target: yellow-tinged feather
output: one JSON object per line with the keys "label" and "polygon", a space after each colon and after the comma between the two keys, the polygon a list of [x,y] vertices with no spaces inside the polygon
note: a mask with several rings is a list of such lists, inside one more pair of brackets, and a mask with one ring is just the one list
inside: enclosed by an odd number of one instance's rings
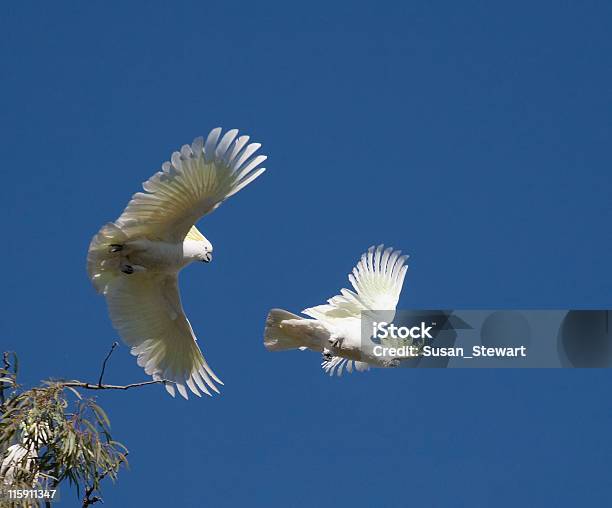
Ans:
{"label": "yellow-tinged feather", "polygon": [[189,231],[186,236],[186,239],[190,240],[199,241],[203,241],[206,239],[194,224]]}

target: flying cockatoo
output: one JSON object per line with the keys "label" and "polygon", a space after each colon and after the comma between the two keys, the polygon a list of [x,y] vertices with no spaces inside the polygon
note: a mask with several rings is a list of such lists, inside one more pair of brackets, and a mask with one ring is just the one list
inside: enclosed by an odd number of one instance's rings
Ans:
{"label": "flying cockatoo", "polygon": [[369,365],[391,366],[390,361],[374,355],[363,332],[363,319],[371,320],[377,316],[384,316],[385,321],[392,322],[408,266],[404,263],[408,256],[401,256],[401,252],[380,245],[376,247],[370,247],[348,277],[355,291],[342,289],[341,294],[329,299],[327,304],[305,309],[301,312],[313,319],[303,318],[281,309],[272,309],[268,314],[264,335],[264,344],[269,351],[280,351],[292,349],[309,349],[323,354],[322,368],[331,375],[335,373],[341,375],[343,367],[349,372],[369,370]]}
{"label": "flying cockatoo", "polygon": [[192,328],[182,308],[178,285],[178,272],[194,261],[209,263],[212,259],[213,246],[195,226],[196,221],[214,210],[224,201],[261,175],[265,169],[259,166],[267,157],[253,154],[262,146],[257,143],[248,144],[249,136],[238,136],[238,130],[229,130],[221,138],[221,128],[214,128],[205,141],[200,137],[172,154],[170,162],[165,162],[159,171],[143,184],[144,192],[135,193],[118,220],[103,226],[91,242],[88,253],[88,273],[97,291],[106,297],[109,313],[114,326],[137,358],[137,363],[155,380],[166,380],[165,386],[170,395],[175,396],[175,387],[184,398],[188,398],[186,387],[200,397],[200,391],[210,395],[210,389],[219,392],[215,383],[223,384],[208,365],[199,348]]}

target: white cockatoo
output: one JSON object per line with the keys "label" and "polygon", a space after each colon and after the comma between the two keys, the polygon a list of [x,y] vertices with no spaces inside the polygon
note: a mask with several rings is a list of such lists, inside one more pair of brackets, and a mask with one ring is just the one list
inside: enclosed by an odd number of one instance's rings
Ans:
{"label": "white cockatoo", "polygon": [[104,225],[91,242],[88,253],[88,273],[96,289],[106,297],[109,313],[114,326],[137,358],[137,363],[155,380],[167,380],[166,389],[174,397],[176,388],[184,398],[188,398],[186,387],[200,397],[200,391],[210,395],[210,389],[219,392],[215,383],[223,384],[208,365],[198,346],[191,326],[182,308],[178,285],[178,272],[193,261],[209,263],[212,259],[213,246],[194,225],[200,218],[216,209],[221,203],[261,175],[265,169],[259,166],[267,157],[254,154],[262,146],[257,143],[248,144],[249,136],[238,136],[238,130],[229,130],[221,138],[221,128],[214,128],[205,140],[200,137],[171,155],[171,161],[163,163],[160,170],[142,185],[145,192],[136,192],[117,221]]}
{"label": "white cockatoo", "polygon": [[38,454],[31,444],[27,447],[19,443],[10,446],[7,450],[4,458],[0,465],[0,479],[6,485],[15,485],[20,476],[25,476],[33,478],[32,482],[35,486],[37,479],[36,469]]}
{"label": "white cockatoo", "polygon": [[393,321],[404,279],[408,267],[405,263],[408,256],[401,256],[401,252],[380,245],[376,247],[370,247],[348,277],[355,291],[342,289],[341,294],[329,299],[327,304],[305,309],[301,312],[313,319],[303,318],[281,309],[272,309],[268,314],[264,335],[264,344],[269,351],[281,351],[291,349],[311,350],[323,353],[323,369],[332,376],[335,372],[340,376],[344,367],[348,372],[369,370],[369,365],[390,366],[389,360],[374,355],[368,345],[362,329],[364,317],[372,318],[381,315],[389,322]]}
{"label": "white cockatoo", "polygon": [[22,424],[22,437],[21,442],[10,446],[7,449],[4,458],[0,464],[0,480],[6,485],[14,485],[21,480],[29,481],[33,488],[36,486],[39,477],[38,468],[39,450],[46,445],[50,438],[51,433],[48,425],[44,422],[37,422],[39,423]]}

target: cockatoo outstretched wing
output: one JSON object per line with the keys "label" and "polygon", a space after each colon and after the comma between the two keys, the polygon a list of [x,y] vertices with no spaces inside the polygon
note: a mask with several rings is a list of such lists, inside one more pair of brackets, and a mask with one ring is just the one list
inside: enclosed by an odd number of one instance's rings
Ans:
{"label": "cockatoo outstretched wing", "polygon": [[408,267],[405,262],[408,256],[401,256],[401,251],[390,248],[384,249],[383,244],[377,247],[370,247],[367,252],[363,254],[359,262],[348,277],[355,291],[347,289],[341,289],[341,294],[329,299],[327,304],[321,305],[303,310],[304,314],[322,321],[332,322],[338,319],[355,318],[360,319],[363,311],[378,310],[395,311],[405,276]]}
{"label": "cockatoo outstretched wing", "polygon": [[105,291],[109,313],[114,326],[124,341],[132,347],[131,353],[136,356],[138,365],[156,380],[164,379],[172,382],[165,385],[168,392],[174,396],[175,386],[183,397],[187,398],[186,386],[194,393],[200,397],[200,390],[210,396],[209,388],[218,393],[215,383],[223,384],[213,372],[206,362],[198,346],[191,326],[182,308],[176,275],[145,272],[138,272],[126,277],[115,277],[108,284]]}
{"label": "cockatoo outstretched wing", "polygon": [[191,145],[185,145],[178,151],[173,153],[170,161],[163,164],[161,170],[143,184],[144,192],[135,193],[123,213],[115,223],[124,233],[131,237],[138,235],[151,239],[176,243],[183,240],[192,227],[200,218],[216,209],[224,200],[236,193],[260,175],[266,169],[258,166],[267,158],[263,155],[254,155],[261,145],[257,143],[248,144],[249,136],[238,136],[238,129],[229,130],[221,137],[221,128],[214,128],[205,140],[201,137],[195,139]]}

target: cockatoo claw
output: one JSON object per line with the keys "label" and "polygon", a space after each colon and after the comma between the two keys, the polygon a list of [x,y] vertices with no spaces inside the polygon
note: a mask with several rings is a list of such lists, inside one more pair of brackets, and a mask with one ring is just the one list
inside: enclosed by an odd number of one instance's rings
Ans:
{"label": "cockatoo claw", "polygon": [[329,344],[334,348],[339,348],[342,346],[343,338],[335,335],[332,335],[328,340]]}

